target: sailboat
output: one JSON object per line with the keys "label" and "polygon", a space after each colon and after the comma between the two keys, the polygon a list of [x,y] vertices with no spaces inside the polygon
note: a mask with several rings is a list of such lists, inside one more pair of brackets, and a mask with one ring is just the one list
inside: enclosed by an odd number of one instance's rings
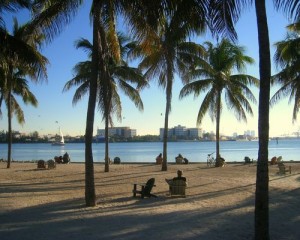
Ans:
{"label": "sailboat", "polygon": [[64,137],[62,132],[60,128],[59,129],[60,137],[60,141],[56,141],[51,144],[54,146],[61,146],[65,145],[64,141]]}

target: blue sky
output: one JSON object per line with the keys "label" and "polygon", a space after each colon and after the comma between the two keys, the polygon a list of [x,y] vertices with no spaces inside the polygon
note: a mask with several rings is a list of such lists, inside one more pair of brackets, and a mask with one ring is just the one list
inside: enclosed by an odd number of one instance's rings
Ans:
{"label": "blue sky", "polygon": [[[43,53],[50,62],[48,69],[48,81],[40,84],[30,84],[31,91],[35,94],[39,102],[38,107],[26,106],[22,107],[25,113],[26,122],[22,127],[13,120],[13,129],[29,133],[37,130],[40,134],[54,134],[58,132],[58,126],[62,128],[64,135],[84,135],[86,122],[87,97],[76,105],[72,106],[73,89],[62,94],[63,85],[73,77],[72,69],[75,64],[86,59],[86,54],[81,50],[75,50],[74,41],[83,37],[91,40],[92,35],[89,20],[89,3],[82,7],[72,23],[66,26],[61,34],[50,44],[43,49]],[[154,134],[159,135],[159,128],[164,126],[165,96],[163,89],[157,86],[157,82],[153,79],[149,88],[142,91],[141,95],[144,105],[144,111],[140,113],[126,97],[122,95],[123,122],[114,121],[115,126],[128,126],[137,130],[137,135]],[[179,101],[178,97],[180,90],[183,86],[180,79],[176,77],[172,97],[172,109],[169,119],[169,127],[180,125],[188,127],[196,127],[196,120],[201,101],[201,99],[193,99],[192,96]],[[245,10],[236,27],[239,39],[238,44],[246,48],[246,54],[254,58],[256,62],[253,66],[248,66],[247,73],[258,77],[258,51],[256,18],[253,9]],[[298,123],[292,124],[292,105],[288,104],[287,100],[283,100],[270,110],[270,136],[277,136],[298,131]],[[257,106],[253,105],[254,117],[248,116],[248,123],[238,122],[232,113],[227,111],[225,106],[221,118],[221,133],[231,136],[234,131],[241,135],[247,130],[255,130],[257,135]],[[273,6],[267,6],[271,46],[274,42],[284,39],[286,32],[285,28],[288,22],[282,13],[273,12]],[[207,115],[200,127],[206,131],[215,131],[215,125]],[[94,131],[96,135],[96,128],[104,128],[104,121],[97,110],[95,120]],[[4,107],[0,130],[7,130],[6,110]],[[209,34],[197,38],[198,44],[210,39]],[[24,21],[27,15],[18,13],[17,17],[20,22]],[[8,29],[10,25],[8,21],[12,21],[12,16],[5,16]],[[254,90],[255,95],[258,100],[258,90]],[[271,95],[276,90],[274,86]],[[277,69],[273,68],[273,74]],[[272,54],[275,49],[272,47]]]}

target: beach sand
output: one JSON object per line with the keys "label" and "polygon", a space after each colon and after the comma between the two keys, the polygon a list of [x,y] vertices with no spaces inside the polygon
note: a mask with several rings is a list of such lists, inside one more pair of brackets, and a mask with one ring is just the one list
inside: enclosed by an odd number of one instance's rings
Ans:
{"label": "beach sand", "polygon": [[[256,165],[245,165],[241,163],[229,164],[222,168],[209,168],[204,164],[194,164],[182,165],[168,164],[168,172],[161,172],[161,165],[149,164],[130,164],[110,165],[110,172],[104,173],[104,164],[95,164],[95,180],[97,199],[97,206],[90,208],[85,207],[84,193],[85,180],[85,169],[82,163],[61,164],[52,170],[37,170],[35,163],[12,163],[11,169],[6,169],[6,163],[0,162],[0,240],[67,239],[77,240],[88,239],[208,239],[234,240],[253,239],[254,233],[254,212],[256,169]],[[292,166],[292,174],[278,175],[278,166],[270,166],[269,170],[270,182],[270,235],[272,240],[283,239],[296,240],[300,239],[300,163],[285,163]],[[183,175],[188,179],[187,198],[171,198],[168,194],[168,186],[164,178],[174,178],[178,169],[183,170]],[[146,182],[150,177],[155,177],[156,185],[152,192],[159,198],[132,198],[133,183]]]}

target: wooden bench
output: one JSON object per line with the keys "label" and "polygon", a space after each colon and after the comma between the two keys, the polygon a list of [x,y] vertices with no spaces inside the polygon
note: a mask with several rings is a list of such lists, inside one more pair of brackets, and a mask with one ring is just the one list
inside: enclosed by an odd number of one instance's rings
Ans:
{"label": "wooden bench", "polygon": [[291,166],[285,166],[283,162],[279,162],[278,165],[279,170],[279,174],[286,174],[286,172],[289,172],[291,175]]}

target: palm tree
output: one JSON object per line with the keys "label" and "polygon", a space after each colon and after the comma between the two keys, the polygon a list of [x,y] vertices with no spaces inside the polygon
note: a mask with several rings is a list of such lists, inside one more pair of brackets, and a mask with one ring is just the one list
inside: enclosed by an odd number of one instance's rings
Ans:
{"label": "palm tree", "polygon": [[290,31],[284,41],[277,42],[275,45],[276,47],[276,52],[274,58],[274,60],[278,67],[283,69],[277,74],[273,76],[273,80],[277,83],[281,85],[280,87],[270,100],[270,104],[273,105],[283,98],[289,96],[289,102],[294,100],[293,117],[292,116],[293,122],[297,119],[297,115],[299,111],[300,103],[300,84],[299,86],[300,78],[300,38],[298,33],[300,33],[300,20],[297,23],[291,24],[287,27]]}
{"label": "palm tree", "polygon": [[[195,98],[202,92],[206,92],[206,94],[198,112],[197,122],[198,126],[202,121],[206,113],[209,112],[213,121],[216,120],[216,166],[220,166],[220,157],[219,141],[220,137],[219,133],[220,127],[220,121],[222,106],[222,93],[224,93],[228,109],[234,111],[238,120],[242,120],[247,121],[246,112],[253,116],[252,108],[249,101],[256,103],[256,100],[248,86],[254,85],[258,87],[259,81],[255,77],[240,73],[245,67],[247,63],[251,64],[255,61],[248,56],[244,55],[245,49],[236,45],[225,39],[223,39],[220,43],[215,46],[210,42],[205,42],[207,53],[207,57],[194,63],[195,65],[191,71],[187,73],[185,77],[188,83],[184,86],[180,92],[180,97],[181,99],[193,93]],[[239,74],[233,74],[236,69]]]}
{"label": "palm tree", "polygon": [[[112,58],[108,66],[111,74],[111,86],[113,90],[109,116],[109,124],[113,126],[112,118],[112,114],[116,113],[117,118],[120,122],[122,118],[121,113],[122,109],[120,97],[118,93],[118,88],[133,101],[135,105],[139,110],[143,110],[143,104],[139,94],[139,91],[147,85],[147,84],[141,72],[136,68],[130,67],[123,58],[128,50],[130,45],[124,45],[129,40],[122,34],[118,33],[119,45],[121,48],[121,60],[119,64]],[[87,61],[78,63],[74,68],[75,77],[73,78],[65,84],[63,91],[67,91],[73,87],[79,86],[77,89],[73,98],[73,106],[88,93],[91,73],[91,60]],[[83,48],[91,59],[93,45],[86,39],[81,39],[75,42],[76,48]],[[103,103],[101,101],[100,95],[103,91],[100,77],[99,75],[98,82],[98,108],[102,113],[105,120]],[[109,171],[109,162],[105,160],[105,172]],[[132,84],[136,85],[136,88],[132,86]],[[110,155],[107,152],[106,155]]]}
{"label": "palm tree", "polygon": [[26,25],[19,27],[17,20],[15,18],[14,23],[13,37],[19,41],[24,41],[23,45],[27,45],[31,51],[31,55],[35,57],[35,64],[25,63],[19,59],[19,54],[15,54],[9,50],[4,52],[8,54],[0,60],[0,66],[2,74],[1,89],[1,101],[4,100],[8,110],[8,157],[7,168],[10,168],[11,160],[12,134],[12,126],[11,121],[13,113],[17,116],[18,122],[22,124],[25,122],[24,114],[21,108],[13,94],[21,96],[21,97],[25,104],[29,103],[37,107],[37,101],[33,94],[30,91],[27,82],[28,82],[24,77],[28,76],[33,80],[37,81],[40,79],[47,78],[46,69],[47,59],[39,53],[38,48],[41,44],[43,39],[42,35],[29,34],[25,31]]}
{"label": "palm tree", "polygon": [[[269,130],[269,110],[270,88],[271,69],[269,36],[265,0],[255,0],[256,19],[258,28],[259,61],[260,86],[259,97],[259,112],[258,127],[259,143],[256,188],[255,209],[255,239],[269,239],[269,209],[268,184],[269,180],[268,175],[268,152]],[[231,28],[226,26],[237,21],[240,15],[242,7],[246,7],[254,1],[250,0],[245,0],[241,1],[231,0],[212,0],[210,8],[212,11],[213,20],[211,24],[212,29],[219,34],[225,31],[233,32]],[[273,0],[274,5],[277,10],[281,10],[287,14],[287,16],[298,20],[300,16],[300,2],[297,0]]]}
{"label": "palm tree", "polygon": [[[203,52],[203,47],[192,42],[187,42],[186,39],[191,32],[191,27],[189,23],[183,22],[181,11],[179,10],[174,12],[172,16],[166,16],[161,22],[161,24],[158,29],[153,29],[150,34],[145,35],[145,37],[141,42],[139,47],[133,51],[133,55],[143,56],[139,68],[145,71],[145,76],[149,79],[158,78],[158,85],[165,89],[166,97],[166,101],[164,125],[163,144],[163,156],[162,171],[167,171],[167,152],[168,130],[169,115],[171,111],[172,90],[175,74],[182,74],[187,71],[191,63],[196,56],[200,56]],[[199,30],[204,32],[205,26],[201,25]]]}

